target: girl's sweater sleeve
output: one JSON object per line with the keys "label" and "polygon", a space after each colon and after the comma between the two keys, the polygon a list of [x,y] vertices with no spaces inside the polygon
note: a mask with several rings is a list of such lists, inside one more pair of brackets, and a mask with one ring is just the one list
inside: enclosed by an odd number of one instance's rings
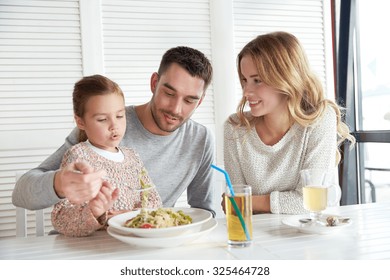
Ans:
{"label": "girl's sweater sleeve", "polygon": [[77,237],[88,236],[94,232],[104,227],[106,222],[106,215],[102,215],[102,221],[99,222],[93,215],[91,211],[88,206],[88,202],[81,205],[75,205],[70,203],[66,198],[55,205],[53,208],[51,216],[53,226],[58,232],[67,236]]}

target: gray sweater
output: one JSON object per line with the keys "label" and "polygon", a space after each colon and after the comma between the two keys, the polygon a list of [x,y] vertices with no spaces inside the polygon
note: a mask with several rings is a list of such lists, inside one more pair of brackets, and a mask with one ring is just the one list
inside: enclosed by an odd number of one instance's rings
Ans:
{"label": "gray sweater", "polygon": [[[190,119],[169,136],[161,136],[152,134],[143,127],[136,114],[134,106],[126,106],[127,127],[125,135],[120,145],[135,149],[142,159],[149,174],[156,186],[165,207],[173,207],[177,200],[186,189],[187,191],[187,201],[190,206],[210,210],[215,216],[215,209],[213,209],[213,171],[210,167],[214,160],[214,139],[211,132],[204,126]],[[15,186],[12,196],[13,205],[32,210],[42,209],[51,206],[60,201],[54,190],[53,184],[55,172],[59,169],[63,155],[70,147],[77,143],[78,128],[75,128],[66,139],[63,145],[36,168],[31,170],[21,177]]]}

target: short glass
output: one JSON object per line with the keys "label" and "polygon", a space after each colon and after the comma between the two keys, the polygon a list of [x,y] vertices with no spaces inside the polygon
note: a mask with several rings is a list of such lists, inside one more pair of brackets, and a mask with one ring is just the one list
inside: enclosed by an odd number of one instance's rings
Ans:
{"label": "short glass", "polygon": [[303,186],[303,202],[304,208],[310,212],[311,225],[318,225],[319,219],[322,212],[329,206],[335,206],[339,203],[341,196],[341,190],[339,185],[335,184],[334,176],[335,172],[331,170],[321,169],[307,169],[301,171],[301,178]]}
{"label": "short glass", "polygon": [[246,185],[233,185],[234,197],[232,195],[229,188],[226,189],[225,196],[225,210],[227,222],[228,241],[228,245],[232,247],[246,247],[252,245],[252,190],[250,186]]}

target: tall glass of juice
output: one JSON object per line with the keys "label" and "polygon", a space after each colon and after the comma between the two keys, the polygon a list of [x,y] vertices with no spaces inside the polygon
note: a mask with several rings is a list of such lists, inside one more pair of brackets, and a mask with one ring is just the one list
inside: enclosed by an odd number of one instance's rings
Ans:
{"label": "tall glass of juice", "polygon": [[252,190],[250,186],[246,185],[233,185],[234,197],[231,193],[230,189],[228,187],[225,193],[225,207],[227,223],[228,241],[228,245],[235,247],[246,247],[252,244]]}

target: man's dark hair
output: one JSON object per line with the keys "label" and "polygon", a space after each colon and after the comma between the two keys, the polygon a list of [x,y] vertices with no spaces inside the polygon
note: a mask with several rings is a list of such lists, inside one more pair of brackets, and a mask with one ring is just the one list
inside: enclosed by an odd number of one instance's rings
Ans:
{"label": "man's dark hair", "polygon": [[185,69],[194,77],[198,77],[204,80],[205,84],[204,89],[205,92],[211,82],[212,76],[212,67],[210,62],[206,56],[201,52],[195,49],[188,47],[183,46],[179,46],[174,48],[169,49],[163,56],[158,70],[158,74],[161,75],[167,70],[172,63],[176,63]]}

